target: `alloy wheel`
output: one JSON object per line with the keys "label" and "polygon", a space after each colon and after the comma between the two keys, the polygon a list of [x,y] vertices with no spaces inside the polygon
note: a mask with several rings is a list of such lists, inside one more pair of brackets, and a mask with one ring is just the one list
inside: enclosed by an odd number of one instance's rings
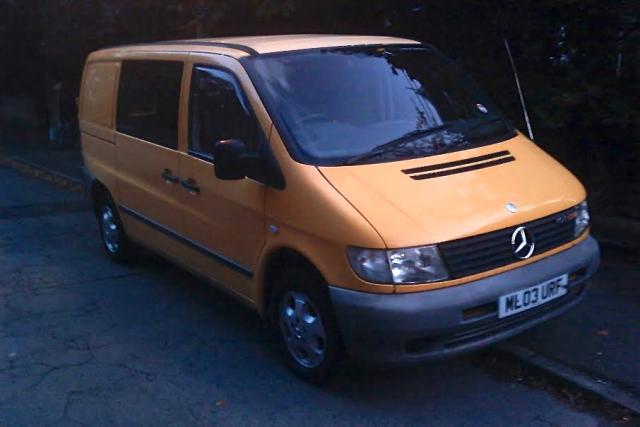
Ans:
{"label": "alloy wheel", "polygon": [[300,292],[289,291],[283,295],[279,308],[279,320],[281,332],[288,351],[297,363],[307,368],[314,368],[318,366],[324,361],[326,352],[326,334],[320,313],[308,296]]}
{"label": "alloy wheel", "polygon": [[116,220],[115,214],[110,206],[104,206],[101,213],[101,230],[103,239],[106,247],[109,252],[115,254],[119,250],[120,233],[120,229]]}

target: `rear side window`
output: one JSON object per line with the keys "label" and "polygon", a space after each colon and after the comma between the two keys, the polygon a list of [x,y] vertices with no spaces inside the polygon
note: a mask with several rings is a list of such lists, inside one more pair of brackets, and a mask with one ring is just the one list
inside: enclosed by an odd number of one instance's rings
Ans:
{"label": "rear side window", "polygon": [[183,66],[183,62],[161,61],[123,61],[122,66],[119,87],[117,118],[117,130],[122,133],[173,149],[177,149],[178,122],[179,106]]}
{"label": "rear side window", "polygon": [[212,159],[212,144],[222,140],[237,139],[244,141],[248,149],[256,152],[258,148],[258,127],[238,82],[230,73],[220,70],[202,66],[196,66],[193,72],[190,99],[190,116],[189,149],[192,154],[200,155]]}

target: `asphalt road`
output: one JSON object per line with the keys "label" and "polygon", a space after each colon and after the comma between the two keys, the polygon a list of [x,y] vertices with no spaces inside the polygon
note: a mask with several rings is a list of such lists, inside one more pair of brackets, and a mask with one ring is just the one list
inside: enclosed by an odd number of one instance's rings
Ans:
{"label": "asphalt road", "polygon": [[581,412],[545,392],[493,376],[468,357],[408,369],[362,370],[350,367],[325,388],[317,388],[300,381],[283,367],[271,339],[254,313],[180,269],[158,259],[148,258],[131,267],[111,263],[101,251],[95,220],[79,196],[43,182],[19,176],[12,169],[0,169],[0,367],[0,425],[90,424],[95,425],[289,425],[386,425],[391,424],[462,425],[532,425],[593,426],[607,423],[595,415]]}

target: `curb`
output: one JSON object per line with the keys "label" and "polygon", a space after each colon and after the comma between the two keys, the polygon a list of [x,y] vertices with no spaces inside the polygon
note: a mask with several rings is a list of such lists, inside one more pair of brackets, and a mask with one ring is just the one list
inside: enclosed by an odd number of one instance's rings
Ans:
{"label": "curb", "polygon": [[6,156],[0,155],[0,165],[11,167],[23,175],[31,177],[45,181],[49,183],[76,193],[85,193],[84,183],[81,180],[53,170],[41,165],[29,161],[16,156]]}
{"label": "curb", "polygon": [[637,415],[640,415],[640,398],[632,394],[609,381],[575,369],[521,346],[509,343],[498,345],[497,350],[505,353],[517,359],[521,362],[543,371],[572,385],[577,388],[592,394],[606,401],[620,406],[632,412]]}

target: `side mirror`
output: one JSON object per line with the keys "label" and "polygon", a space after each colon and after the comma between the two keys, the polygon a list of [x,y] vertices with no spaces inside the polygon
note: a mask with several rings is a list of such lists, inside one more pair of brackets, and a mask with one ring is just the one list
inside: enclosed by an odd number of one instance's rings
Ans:
{"label": "side mirror", "polygon": [[218,141],[214,143],[213,151],[215,174],[218,179],[225,180],[239,180],[245,178],[247,174],[247,150],[244,142],[236,139]]}

